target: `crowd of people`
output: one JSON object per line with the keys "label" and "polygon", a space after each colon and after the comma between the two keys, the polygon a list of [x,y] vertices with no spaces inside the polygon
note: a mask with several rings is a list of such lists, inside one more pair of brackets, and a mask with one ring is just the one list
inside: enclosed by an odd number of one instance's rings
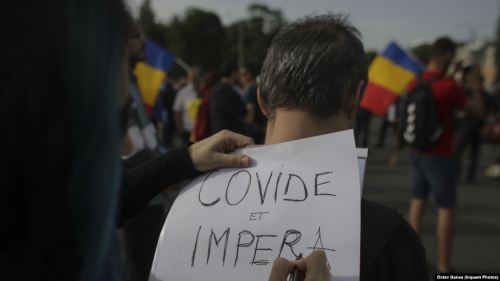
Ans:
{"label": "crowd of people", "polygon": [[[484,88],[484,79],[482,73],[482,66],[478,63],[472,62],[465,65],[460,61],[451,62],[453,67],[447,68],[442,76],[454,80],[459,88],[464,91],[465,99],[475,107],[474,112],[470,112],[459,106],[450,113],[453,123],[453,144],[449,147],[454,147],[453,154],[457,161],[459,178],[463,178],[465,182],[472,185],[477,183],[481,146],[487,144],[495,146],[498,142],[498,117],[500,110],[500,92],[496,86],[489,89]],[[402,105],[404,98],[400,97],[389,107],[386,114],[380,118],[380,125],[375,143],[370,139],[372,122],[377,117],[368,110],[362,107],[358,110],[355,128],[357,132],[357,145],[363,147],[384,148],[389,128],[390,136],[396,143],[397,150],[390,159],[389,164],[394,166],[398,161],[400,157],[398,152],[406,145],[401,136],[400,126]],[[482,171],[485,178],[500,179],[500,155]]]}
{"label": "crowd of people", "polygon": [[[431,58],[425,70],[407,86],[406,93],[393,104],[382,118],[376,148],[382,148],[385,142],[387,127],[392,127],[397,150],[389,160],[389,165],[395,165],[400,157],[400,152],[405,146],[409,146],[412,197],[409,210],[409,222],[419,235],[422,231],[423,217],[425,209],[428,204],[428,196],[432,194],[438,208],[436,233],[438,261],[436,267],[437,272],[451,272],[451,258],[458,184],[463,175],[467,184],[474,184],[478,177],[478,166],[480,147],[485,142],[498,146],[500,133],[498,114],[500,110],[500,94],[494,91],[488,93],[483,87],[483,81],[480,64],[471,64],[464,66],[459,61],[452,67],[457,47],[456,43],[447,37],[437,38],[432,47]],[[414,89],[428,84],[433,102],[432,115],[427,112],[427,118],[435,118],[439,125],[438,137],[426,147],[413,147],[405,141],[405,127],[404,112],[410,109],[406,107],[408,96],[413,94]],[[373,115],[369,110],[362,108],[358,112],[356,125],[358,133],[357,138],[358,145],[369,147],[370,123]],[[499,158],[484,172],[486,177],[499,178],[500,174],[496,171]]]}
{"label": "crowd of people", "polygon": [[[195,67],[188,71],[186,77],[166,80],[160,92],[154,109],[149,116],[149,120],[154,125],[158,143],[164,150],[187,143],[201,140],[223,129],[229,130],[251,136],[259,144],[263,143],[265,132],[265,118],[260,111],[257,100],[257,77],[259,70],[253,66],[238,67],[236,63],[228,61],[222,64],[220,69],[202,69]],[[130,107],[136,108],[144,108],[142,102],[134,100]],[[132,80],[131,89],[137,89],[137,85]],[[143,132],[143,140],[148,139],[147,132]],[[146,148],[139,143],[137,151]],[[133,23],[139,31],[140,29],[137,23]],[[135,63],[132,63],[131,72]],[[135,130],[129,134],[134,135]],[[142,113],[147,110],[141,109]],[[142,39],[143,46],[145,41]],[[168,98],[169,102],[165,102]]]}
{"label": "crowd of people", "polygon": [[[23,22],[6,36],[7,42],[17,42],[2,51],[0,111],[1,148],[0,173],[1,211],[0,280],[147,280],[158,235],[169,204],[164,192],[177,183],[218,167],[249,167],[251,160],[247,156],[229,154],[236,149],[254,144],[273,144],[350,129],[355,124],[366,127],[364,144],[368,145],[368,126],[355,120],[361,115],[369,119],[370,113],[357,107],[368,80],[368,63],[359,32],[343,15],[323,15],[304,18],[285,27],[274,38],[260,69],[252,65],[238,67],[234,62],[222,63],[220,69],[203,69],[192,67],[185,80],[166,80],[152,109],[145,106],[133,72],[135,65],[144,58],[144,33],[120,0],[60,0],[48,3],[32,1],[29,7],[16,2],[8,9],[7,21],[23,16],[32,20]],[[455,43],[443,37],[434,43],[432,59],[422,78],[440,77],[432,84],[445,132],[432,148],[411,151],[412,195],[409,223],[396,211],[363,198],[361,206],[361,257],[360,280],[429,280],[425,252],[419,237],[427,195],[433,191],[440,209],[438,216],[439,272],[449,272],[458,165],[454,156],[461,155],[466,146],[472,147],[471,164],[467,169],[467,180],[475,181],[481,129],[485,121],[488,106],[477,67],[464,68],[461,83],[444,76],[455,52]],[[294,268],[302,270],[307,281],[323,281],[331,279],[323,251],[318,251],[298,261],[276,259],[269,277],[269,281],[284,281]],[[454,107],[459,108],[460,124],[456,130],[452,115]]]}

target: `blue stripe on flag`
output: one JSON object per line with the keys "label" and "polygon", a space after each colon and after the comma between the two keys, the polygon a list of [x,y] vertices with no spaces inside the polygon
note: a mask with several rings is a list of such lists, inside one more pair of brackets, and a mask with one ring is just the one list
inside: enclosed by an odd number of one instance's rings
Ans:
{"label": "blue stripe on flag", "polygon": [[424,69],[420,62],[419,62],[404,50],[395,42],[391,42],[385,49],[381,55],[386,58],[406,69],[415,73],[421,73]]}
{"label": "blue stripe on flag", "polygon": [[146,43],[145,49],[146,63],[155,68],[167,72],[171,69],[174,63],[175,57],[165,49],[161,47],[152,40],[148,39]]}

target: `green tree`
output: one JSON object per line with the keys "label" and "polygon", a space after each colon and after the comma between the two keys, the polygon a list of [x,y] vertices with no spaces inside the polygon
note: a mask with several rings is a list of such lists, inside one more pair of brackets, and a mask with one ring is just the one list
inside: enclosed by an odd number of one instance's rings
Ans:
{"label": "green tree", "polygon": [[156,21],[154,12],[151,6],[151,0],[145,0],[141,5],[139,11],[139,22],[147,38],[151,39],[160,45],[165,47],[166,43],[166,35],[168,31],[168,25]]}
{"label": "green tree", "polygon": [[154,28],[155,22],[155,17],[154,12],[151,5],[151,0],[145,0],[141,5],[139,11],[139,22],[147,35],[151,28]]}
{"label": "green tree", "polygon": [[[242,38],[244,63],[260,67],[265,57],[266,51],[274,36],[286,23],[281,10],[271,8],[264,4],[255,3],[248,6],[247,11],[247,17],[227,26],[223,27],[217,14],[197,8],[188,8],[183,15],[176,15],[168,22],[157,22],[150,0],[144,0],[140,7],[139,20],[147,37],[153,40],[187,62],[190,65],[195,65],[207,68],[215,68],[220,66],[223,61],[229,60],[238,61],[238,42]],[[174,68],[171,75],[175,77],[184,73],[180,69]]]}
{"label": "green tree", "polygon": [[282,14],[282,11],[278,9],[274,9],[270,8],[264,4],[258,3],[250,4],[247,10],[250,15],[250,19],[259,19],[263,22],[261,27],[264,34],[270,34],[274,35],[285,23],[285,20]]}
{"label": "green tree", "polygon": [[260,67],[265,57],[267,49],[276,33],[287,23],[283,16],[281,10],[270,8],[264,4],[255,3],[248,6],[247,11],[247,18],[238,21],[230,25],[226,29],[226,36],[224,42],[224,59],[237,61],[238,57],[238,44],[239,36],[243,36],[243,43],[244,47],[243,54],[244,63]]}
{"label": "green tree", "polygon": [[188,64],[206,67],[218,67],[222,58],[222,47],[225,31],[218,16],[214,13],[196,8],[189,8],[185,13],[183,17],[174,17],[167,29],[166,40],[166,47],[178,56],[184,59]]}

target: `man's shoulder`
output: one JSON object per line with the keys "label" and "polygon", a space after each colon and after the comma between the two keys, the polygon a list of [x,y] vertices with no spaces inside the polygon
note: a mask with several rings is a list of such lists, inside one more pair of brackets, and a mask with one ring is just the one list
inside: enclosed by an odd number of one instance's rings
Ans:
{"label": "man's shoulder", "polygon": [[458,91],[460,90],[460,86],[453,78],[446,76],[443,75],[443,74],[431,71],[426,71],[422,74],[425,80],[430,81],[432,81],[432,89],[435,94],[442,95],[453,94]]}
{"label": "man's shoulder", "polygon": [[391,209],[375,202],[364,199],[362,199],[361,210],[361,227],[362,249],[364,245],[369,248],[371,246],[379,243],[382,238],[387,238],[387,234],[394,233],[401,222],[402,218],[395,209]]}
{"label": "man's shoulder", "polygon": [[229,84],[224,82],[220,82],[214,86],[213,91],[214,94],[226,92],[231,92],[232,90],[232,86]]}
{"label": "man's shoulder", "polygon": [[221,83],[214,87],[211,96],[212,103],[214,101],[222,102],[223,103],[227,101],[234,102],[241,100],[241,103],[243,103],[243,99],[241,98],[239,94],[236,90],[231,84],[225,83]]}
{"label": "man's shoulder", "polygon": [[[361,207],[361,275],[363,280],[378,280],[370,278],[374,275],[385,276],[411,276],[412,274],[424,278],[427,274],[425,258],[425,251],[418,236],[411,227],[396,210],[386,207],[374,202],[363,199]],[[411,278],[407,280],[419,280]]]}
{"label": "man's shoulder", "polygon": [[409,242],[414,242],[420,245],[420,240],[418,236],[415,232],[402,216],[396,209],[390,208],[369,200],[362,199],[361,210],[361,222],[362,244],[364,241],[366,246],[379,245],[382,243],[390,243],[393,237],[396,233],[406,235]]}
{"label": "man's shoulder", "polygon": [[429,71],[424,71],[420,76],[420,78],[416,78],[410,81],[407,85],[406,90],[411,92],[415,87],[421,83],[431,83],[433,92],[438,92],[440,93],[444,91],[449,92],[450,89],[455,89],[459,87],[458,83],[455,80],[448,77],[445,77],[441,74],[435,72]]}

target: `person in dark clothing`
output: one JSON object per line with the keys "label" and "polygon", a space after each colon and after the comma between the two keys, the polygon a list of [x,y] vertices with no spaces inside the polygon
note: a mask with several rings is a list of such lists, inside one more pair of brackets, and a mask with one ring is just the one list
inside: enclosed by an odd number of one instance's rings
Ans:
{"label": "person in dark clothing", "polygon": [[[4,45],[0,57],[0,130],[2,134],[0,143],[0,280],[72,280],[91,281],[124,279],[120,249],[117,242],[115,229],[118,224],[118,214],[123,225],[146,205],[149,198],[173,182],[184,179],[200,171],[228,165],[247,166],[250,159],[224,153],[253,142],[248,138],[225,131],[206,140],[180,150],[175,150],[132,170],[123,172],[123,185],[120,184],[120,142],[121,136],[119,115],[127,104],[127,62],[124,50],[127,12],[121,0],[56,0],[43,3],[39,1],[15,2],[5,7],[4,26],[16,21],[16,27],[4,32],[4,39],[14,43]],[[26,16],[31,20],[18,20]],[[30,75],[26,75],[28,65]]]}
{"label": "person in dark clothing", "polygon": [[235,63],[230,62],[223,65],[222,70],[222,77],[220,83],[214,87],[209,103],[209,121],[211,134],[215,133],[221,130],[225,129],[239,133],[245,134],[247,130],[246,127],[245,119],[247,115],[246,107],[237,87],[239,76],[238,68]]}
{"label": "person in dark clothing", "polygon": [[[260,88],[258,96],[259,106],[268,119],[265,144],[274,144],[329,133],[352,129],[360,97],[368,80],[368,67],[363,45],[359,39],[359,32],[347,20],[344,16],[323,15],[303,19],[291,24],[279,32],[273,39],[262,67]],[[428,280],[424,249],[416,233],[396,211],[367,200],[361,200],[361,262],[360,281],[407,280]],[[284,266],[277,271],[284,272],[289,268],[286,263],[277,261]],[[281,280],[287,274],[280,274],[276,280]]]}
{"label": "person in dark clothing", "polygon": [[486,102],[487,96],[485,92],[482,88],[482,83],[483,83],[479,66],[468,66],[463,69],[463,84],[467,98],[470,102],[474,102],[480,110],[476,112],[466,112],[460,111],[458,118],[457,131],[455,136],[454,143],[457,159],[458,171],[457,173],[460,178],[461,175],[462,161],[464,157],[465,149],[469,149],[467,166],[465,172],[466,182],[471,184],[475,183],[481,142],[481,130],[486,118]]}
{"label": "person in dark clothing", "polygon": [[372,113],[366,109],[362,107],[359,107],[356,117],[354,128],[355,132],[356,144],[359,147],[369,147],[370,125],[371,121]]}
{"label": "person in dark clothing", "polygon": [[381,123],[379,132],[378,137],[378,141],[376,147],[379,148],[383,148],[385,144],[385,141],[388,127],[389,128],[393,129],[392,130],[393,135],[397,136],[397,123],[398,109],[399,99],[397,99],[389,108],[385,115],[381,118]]}
{"label": "person in dark clothing", "polygon": [[428,280],[428,274],[425,254],[425,250],[418,236],[413,229],[395,209],[390,209],[374,202],[363,199],[361,206],[361,259],[360,280],[364,281],[387,280]]}
{"label": "person in dark clothing", "polygon": [[248,131],[248,135],[252,137],[257,144],[261,144],[264,142],[266,119],[258,107],[257,96],[257,78],[259,71],[256,66],[252,65],[248,65],[240,69],[240,82],[243,88],[244,92],[244,100],[246,105],[247,113]]}
{"label": "person in dark clothing", "polygon": [[159,133],[161,137],[161,142],[164,148],[168,149],[173,147],[173,139],[175,132],[175,127],[173,106],[176,95],[177,94],[172,85],[171,81],[166,81],[162,86],[158,97],[156,103],[153,117],[153,121],[158,129]]}

